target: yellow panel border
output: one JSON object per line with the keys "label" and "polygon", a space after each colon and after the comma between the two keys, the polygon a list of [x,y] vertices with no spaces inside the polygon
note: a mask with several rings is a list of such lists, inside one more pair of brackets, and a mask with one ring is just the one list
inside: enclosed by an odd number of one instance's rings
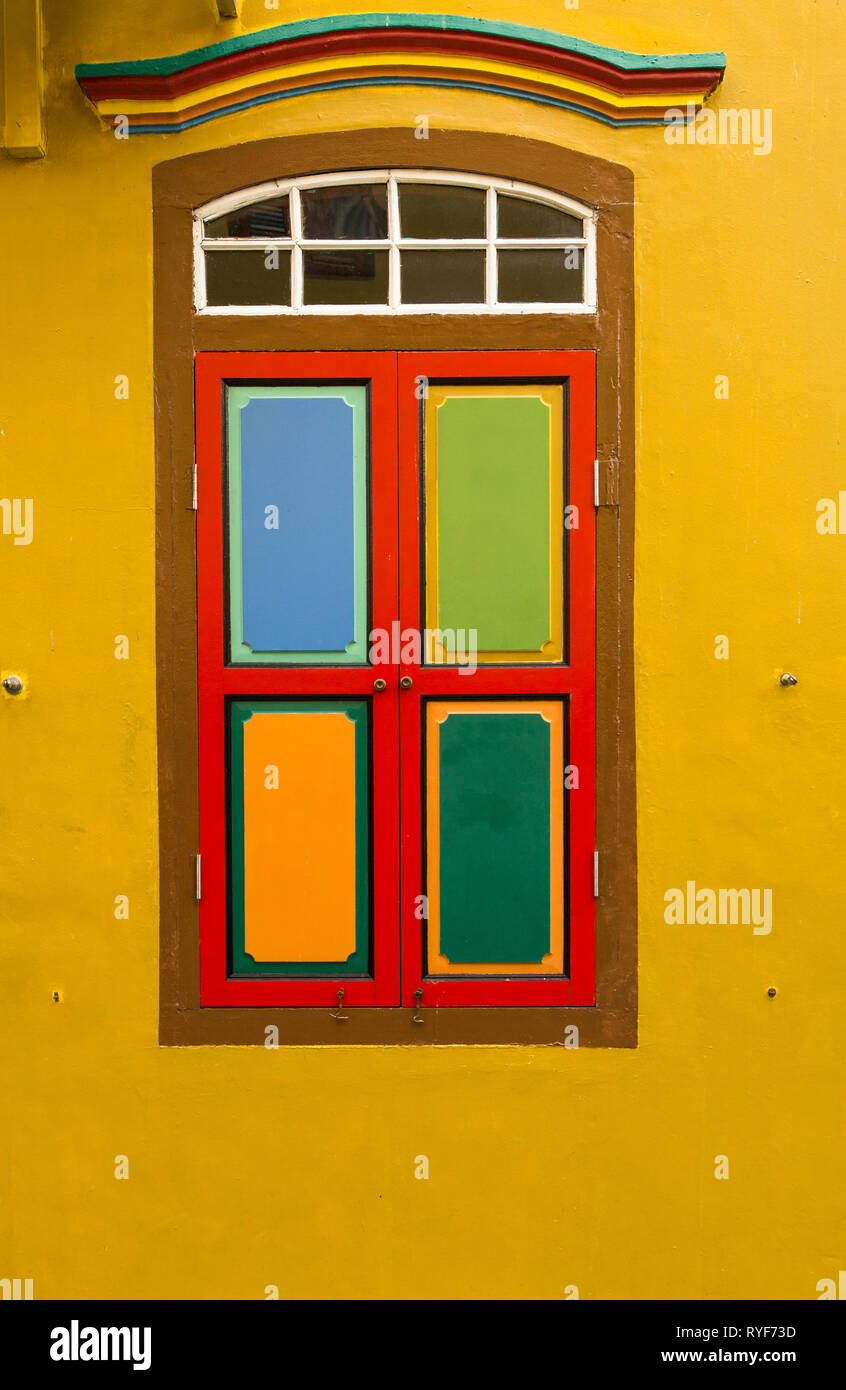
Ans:
{"label": "yellow panel border", "polygon": [[[481,664],[533,663],[561,664],[564,656],[563,513],[564,430],[563,384],[504,383],[493,386],[438,385],[429,387],[425,403],[425,456],[424,460],[425,536],[425,600],[426,626],[431,631],[440,629],[438,595],[438,496],[437,473],[437,410],[449,400],[464,397],[507,396],[539,398],[549,408],[549,496],[550,518],[549,543],[550,565],[549,601],[550,629],[549,639],[536,651],[520,650],[476,652],[476,661]],[[449,659],[441,644],[432,642],[433,665],[460,664]],[[560,440],[561,450],[556,468],[555,440]]]}
{"label": "yellow panel border", "polygon": [[[427,971],[430,976],[533,976],[564,975],[564,701],[504,700],[500,701],[429,701],[426,712],[427,749],[426,826],[428,915],[427,926]],[[452,963],[440,952],[440,739],[440,726],[451,716],[472,713],[499,714],[539,714],[550,726],[550,952],[538,963]]]}

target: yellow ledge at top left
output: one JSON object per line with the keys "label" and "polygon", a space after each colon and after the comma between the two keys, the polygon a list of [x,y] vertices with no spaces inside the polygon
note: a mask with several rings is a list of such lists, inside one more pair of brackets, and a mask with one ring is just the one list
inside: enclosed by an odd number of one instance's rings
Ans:
{"label": "yellow ledge at top left", "polygon": [[46,135],[44,114],[43,35],[41,0],[0,0],[0,16],[2,23],[0,34],[0,59],[2,63],[2,92],[3,110],[2,145],[9,156],[24,159],[40,158],[46,155]]}

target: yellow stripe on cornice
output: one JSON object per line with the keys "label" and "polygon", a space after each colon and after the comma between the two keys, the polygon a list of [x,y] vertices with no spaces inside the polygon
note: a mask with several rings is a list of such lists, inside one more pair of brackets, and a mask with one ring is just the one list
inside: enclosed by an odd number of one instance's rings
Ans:
{"label": "yellow stripe on cornice", "polygon": [[[660,112],[668,107],[701,101],[701,93],[683,90],[652,95],[644,94],[624,95],[596,85],[550,72],[491,60],[479,60],[462,56],[459,61],[446,62],[442,54],[408,53],[369,53],[349,56],[343,62],[343,70],[362,70],[399,64],[405,69],[418,67],[423,71],[452,69],[457,68],[547,86],[602,102],[615,109],[651,107]],[[253,90],[257,84],[257,74],[251,73],[226,82],[216,83],[170,99],[114,99],[97,102],[102,115],[131,115],[135,113],[181,113],[202,104]],[[339,65],[337,57],[303,63],[285,64],[263,70],[260,75],[261,86],[270,85],[278,81],[338,72]]]}

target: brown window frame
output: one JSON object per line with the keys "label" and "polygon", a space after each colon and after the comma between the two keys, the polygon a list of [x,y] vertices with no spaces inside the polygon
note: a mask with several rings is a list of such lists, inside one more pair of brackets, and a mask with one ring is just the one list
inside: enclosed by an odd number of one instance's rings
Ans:
{"label": "brown window frame", "polygon": [[[160,893],[160,985],[159,1040],[162,1045],[308,1044],[477,1044],[572,1045],[576,1025],[579,1046],[637,1047],[637,921],[633,613],[634,495],[634,357],[633,174],[620,165],[541,141],[491,133],[433,130],[423,143],[406,127],[265,139],[168,160],[153,169],[157,544],[156,568]],[[197,730],[196,547],[192,489],[194,450],[194,355],[204,351],[540,349],[588,350],[596,353],[598,486],[596,585],[597,617],[597,844],[600,854],[600,890],[596,905],[596,1005],[566,1007],[458,1007],[424,1010],[424,1027],[412,1025],[414,1010],[404,1007],[355,1009],[340,1023],[327,1010],[308,1008],[204,1008],[200,1007],[198,906],[193,871],[198,839]],[[380,167],[418,167],[462,171],[532,183],[597,207],[597,310],[594,314],[284,316],[198,315],[193,302],[193,209],[235,190],[273,179]]]}

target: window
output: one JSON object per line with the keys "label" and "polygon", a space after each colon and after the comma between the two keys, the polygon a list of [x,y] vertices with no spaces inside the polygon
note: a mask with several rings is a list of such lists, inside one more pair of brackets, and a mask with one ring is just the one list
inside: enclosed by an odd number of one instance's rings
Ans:
{"label": "window", "polygon": [[[401,168],[410,133],[378,129],[285,137],[181,156],[153,170],[157,498],[157,625],[160,901],[160,1038],[163,1044],[543,1044],[635,1047],[637,1038],[635,766],[632,609],[634,464],[633,178],[620,165],[524,137],[444,130],[415,145],[415,170]],[[407,252],[447,257],[436,273],[475,283],[450,257],[484,251],[485,302],[394,304]],[[196,293],[208,249],[236,268],[272,242],[280,252],[277,272],[262,267],[254,304],[209,305]],[[583,302],[507,299],[568,240],[584,242]],[[387,301],[359,305],[366,254],[387,255]],[[265,303],[267,275],[291,276],[291,299],[281,306]],[[378,630],[389,644],[417,631],[420,647],[375,653]],[[410,261],[404,275],[419,276],[421,301],[431,274]]]}
{"label": "window", "polygon": [[594,354],[543,352],[201,354],[197,360],[197,404],[202,1004],[206,1005],[503,1006],[594,1004]]}
{"label": "window", "polygon": [[559,312],[592,312],[595,307],[595,210],[568,199],[512,182],[417,170],[320,176],[293,182],[279,181],[216,200],[195,214],[195,289],[197,310],[208,313],[398,313],[433,309],[453,313],[509,313],[543,309]]}

